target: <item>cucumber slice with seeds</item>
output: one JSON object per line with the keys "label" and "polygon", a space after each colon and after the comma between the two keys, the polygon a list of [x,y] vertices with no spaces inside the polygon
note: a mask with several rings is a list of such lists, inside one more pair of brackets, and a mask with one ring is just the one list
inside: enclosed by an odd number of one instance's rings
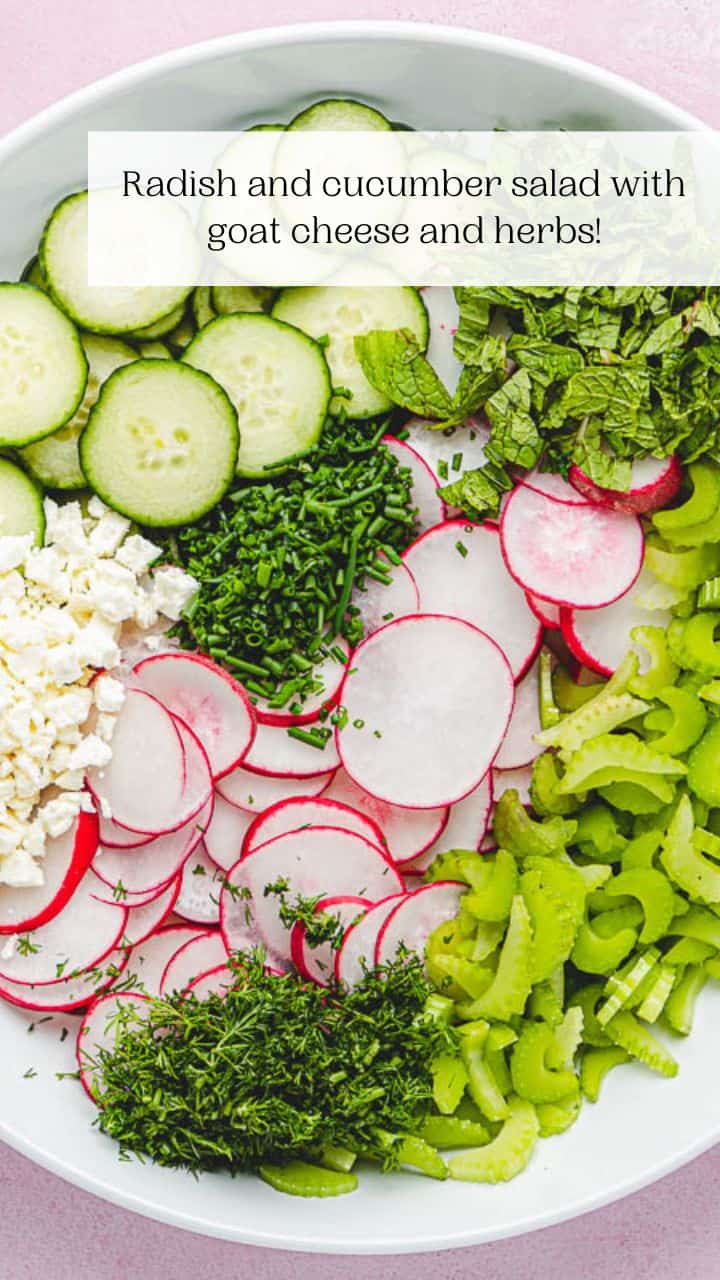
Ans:
{"label": "cucumber slice with seeds", "polygon": [[237,410],[240,440],[237,468],[241,475],[251,478],[262,478],[312,447],[320,437],[326,416],[331,392],[329,371],[322,351],[316,343],[296,328],[264,315],[239,313],[220,317],[202,330],[184,353],[183,360],[194,367],[205,370],[226,390]]}
{"label": "cucumber slice with seeds", "polygon": [[80,464],[92,488],[109,506],[140,523],[153,526],[173,526],[198,520],[223,497],[234,477],[239,440],[236,412],[224,390],[207,374],[174,361],[140,360],[113,373],[104,386],[80,440]]}
{"label": "cucumber slice with seeds", "polygon": [[213,286],[211,290],[212,305],[217,313],[222,315],[243,312],[259,313],[269,309],[276,292],[271,288],[260,286]]}
{"label": "cucumber slice with seeds", "polygon": [[339,131],[387,131],[392,129],[391,123],[378,111],[364,104],[348,99],[326,99],[305,109],[292,120],[288,128],[292,130]]}
{"label": "cucumber slice with seeds", "polygon": [[37,545],[42,545],[44,539],[45,523],[42,494],[37,485],[18,466],[6,459],[0,459],[0,537],[32,534]]}
{"label": "cucumber slice with seeds", "polygon": [[87,334],[81,340],[88,362],[88,378],[82,402],[71,420],[57,432],[19,450],[21,459],[39,482],[48,487],[64,490],[84,488],[87,482],[80,466],[78,446],[79,437],[87,423],[90,412],[98,398],[102,385],[117,368],[137,360],[137,353],[126,344],[114,339]]}
{"label": "cucumber slice with seeds", "polygon": [[192,299],[192,309],[196,326],[198,330],[202,328],[212,320],[216,318],[216,312],[211,301],[211,289],[207,286],[198,286],[194,291]]}
{"label": "cucumber slice with seeds", "polygon": [[87,379],[87,362],[77,331],[72,323],[46,294],[29,284],[0,284],[0,445],[18,446],[40,439],[61,428],[74,414],[83,396]]}
{"label": "cucumber slice with seeds", "polygon": [[184,303],[191,289],[185,286],[165,287],[102,288],[89,286],[87,280],[88,226],[88,192],[84,191],[68,196],[56,206],[46,225],[40,247],[40,263],[46,277],[51,295],[71,318],[82,327],[93,332],[112,334],[125,334],[145,330],[141,337],[159,337],[159,332],[147,333],[147,326],[153,326]]}
{"label": "cucumber slice with seeds", "polygon": [[167,346],[162,341],[149,341],[147,342],[141,342],[138,346],[138,350],[142,358],[147,359],[155,359],[172,360],[173,356]]}
{"label": "cucumber slice with seeds", "polygon": [[183,320],[185,313],[185,304],[181,303],[165,316],[156,322],[125,336],[133,340],[149,341],[169,335]]}
{"label": "cucumber slice with seeds", "polygon": [[344,402],[351,417],[366,418],[385,412],[392,407],[390,400],[370,385],[355,354],[354,337],[376,329],[388,330],[407,329],[413,334],[423,351],[427,346],[429,330],[427,312],[418,291],[410,287],[347,288],[335,287],[297,287],[283,290],[273,308],[273,316],[295,326],[317,339],[324,336],[328,339],[325,353],[331,372],[334,387],[345,388],[351,392],[352,398]]}

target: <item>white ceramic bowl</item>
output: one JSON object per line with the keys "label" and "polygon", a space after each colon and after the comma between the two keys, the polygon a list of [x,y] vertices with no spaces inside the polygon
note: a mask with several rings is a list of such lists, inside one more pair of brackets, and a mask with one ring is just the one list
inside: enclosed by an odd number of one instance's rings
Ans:
{"label": "white ceramic bowl", "polygon": [[[115,1147],[92,1127],[93,1109],[76,1081],[57,1081],[55,1072],[73,1070],[72,1035],[62,1044],[60,1016],[26,1034],[32,1018],[6,1005],[0,1005],[0,1136],[32,1159],[86,1189],[133,1210],[180,1227],[258,1245],[322,1252],[379,1253],[440,1249],[472,1244],[545,1226],[607,1203],[665,1174],[710,1146],[720,1135],[720,1094],[715,1079],[720,1056],[720,996],[715,990],[701,1000],[696,1034],[678,1048],[680,1079],[669,1083],[640,1068],[625,1068],[608,1079],[599,1107],[586,1106],[578,1123],[565,1136],[541,1143],[528,1171],[512,1183],[494,1188],[400,1176],[363,1175],[358,1193],[330,1202],[282,1198],[255,1178],[191,1177],[180,1172],[118,1161]],[[606,72],[552,52],[476,32],[412,24],[367,22],[299,26],[224,38],[146,62],[89,87],[39,115],[0,144],[0,278],[15,278],[35,247],[45,216],[59,197],[85,182],[87,129],[213,129],[287,117],[316,98],[336,93],[356,96],[417,127],[480,129],[498,124],[515,128],[680,129],[701,127],[696,120],[652,94]],[[22,1078],[31,1064],[39,1071],[35,1079]]]}

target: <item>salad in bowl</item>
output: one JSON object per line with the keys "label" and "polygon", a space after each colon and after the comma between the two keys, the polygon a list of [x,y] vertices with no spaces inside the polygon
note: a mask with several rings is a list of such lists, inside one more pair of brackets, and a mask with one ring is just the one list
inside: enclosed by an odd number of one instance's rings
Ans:
{"label": "salad in bowl", "polygon": [[[672,1038],[690,1034],[697,994],[720,974],[720,476],[717,427],[720,378],[720,294],[708,288],[248,288],[104,290],[86,286],[87,193],[73,192],[58,204],[20,281],[0,285],[0,994],[20,1019],[69,1015],[77,1038],[72,1087],[87,1090],[98,1131],[126,1154],[204,1174],[254,1172],[278,1192],[331,1197],[355,1190],[365,1166],[487,1184],[513,1179],[599,1095],[608,1071],[678,1073]],[[278,129],[400,128],[361,102],[321,101]]]}

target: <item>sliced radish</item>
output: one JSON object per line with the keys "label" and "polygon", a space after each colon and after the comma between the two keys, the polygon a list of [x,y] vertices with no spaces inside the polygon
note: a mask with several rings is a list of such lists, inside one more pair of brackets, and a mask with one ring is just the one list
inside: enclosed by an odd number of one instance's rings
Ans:
{"label": "sliced radish", "polygon": [[298,895],[305,897],[353,895],[376,901],[402,889],[401,878],[382,849],[355,833],[331,827],[312,827],[281,835],[257,848],[230,872],[222,894],[223,929],[228,937],[228,916],[233,917],[231,903],[240,906],[249,927],[255,925],[269,950],[268,961],[275,966],[273,956],[290,959],[290,931],[280,918],[281,895],[274,893],[265,894],[266,887],[285,881],[290,902]]}
{"label": "sliced radish", "polygon": [[247,900],[236,887],[229,874],[220,897],[220,928],[228,954],[235,955],[261,950],[265,953],[268,962],[266,968],[271,967],[273,971],[286,972],[291,968],[289,950],[286,956],[281,956],[269,950],[266,942],[256,926],[251,908]]}
{"label": "sliced radish", "polygon": [[127,1026],[131,1026],[134,1020],[145,1020],[149,1015],[152,1005],[147,997],[133,992],[122,992],[105,994],[95,1001],[81,1022],[78,1032],[76,1050],[81,1082],[91,1100],[97,1103],[102,1090],[97,1071],[97,1060],[100,1049],[113,1050],[120,1025],[118,1015],[123,1008],[129,1015]]}
{"label": "sliced radish", "polygon": [[182,944],[179,948],[168,960],[160,982],[160,994],[167,995],[184,991],[195,978],[222,964],[227,961],[227,951],[222,935],[217,931],[209,930]]}
{"label": "sliced radish", "polygon": [[133,907],[126,898],[125,904],[129,909],[123,939],[129,946],[135,946],[142,942],[162,926],[175,907],[180,890],[180,877],[176,877],[165,890],[143,905]]}
{"label": "sliced radish", "polygon": [[341,662],[331,653],[313,668],[313,679],[320,683],[322,687],[320,691],[308,695],[302,701],[290,698],[290,706],[298,701],[298,710],[292,713],[286,705],[280,708],[271,707],[265,698],[258,698],[255,703],[255,713],[259,722],[278,726],[300,725],[316,721],[324,707],[332,707],[337,701],[350,654],[350,649],[344,638],[338,637],[332,643],[332,649],[342,651],[345,655],[345,660]]}
{"label": "sliced radish", "polygon": [[233,984],[235,978],[232,971],[228,966],[226,962],[202,974],[201,974],[188,984],[185,990],[186,997],[192,995],[199,1000],[203,1000],[213,995],[225,996]]}
{"label": "sliced radish", "polygon": [[98,816],[99,826],[99,843],[108,848],[128,849],[137,848],[153,839],[153,835],[134,832],[120,826],[111,819],[104,817],[99,812]]}
{"label": "sliced radish", "polygon": [[367,578],[364,590],[355,589],[350,603],[357,612],[362,623],[364,637],[368,636],[391,620],[417,613],[419,608],[419,594],[412,573],[404,563],[392,564],[380,552],[379,559],[384,559],[391,581],[387,584]]}
{"label": "sliced radish", "polygon": [[393,805],[372,795],[356,784],[343,768],[337,771],[329,788],[323,797],[337,801],[365,815],[375,823],[381,832],[391,857],[398,864],[409,862],[420,854],[439,837],[448,819],[449,808],[445,806],[434,809],[408,809]]}
{"label": "sliced radish", "polygon": [[439,854],[447,850],[458,849],[473,851],[479,849],[485,834],[491,814],[493,796],[492,779],[492,770],[488,772],[479,785],[467,796],[451,806],[448,822],[440,836],[430,847],[408,865],[403,867],[403,873],[407,877],[412,873],[422,874],[432,863]]}
{"label": "sliced radish", "polygon": [[505,736],[494,762],[494,767],[498,769],[513,769],[529,764],[540,754],[542,749],[535,741],[535,736],[541,731],[539,701],[540,696],[539,683],[539,670],[540,658],[538,657],[526,674],[516,687],[513,713]]}
{"label": "sliced radish", "polygon": [[375,964],[386,964],[395,960],[401,947],[424,958],[427,941],[438,926],[457,917],[461,900],[467,886],[453,881],[437,881],[423,886],[406,896],[389,915],[379,931],[375,955]]}
{"label": "sliced radish", "polygon": [[190,727],[178,717],[174,717],[185,755],[185,784],[182,800],[185,811],[195,816],[202,813],[212,799],[214,790],[212,774],[208,757],[199,739]]}
{"label": "sliced radish", "polygon": [[[291,951],[293,962],[300,973],[320,986],[328,986],[334,975],[334,966],[337,950],[333,948],[330,942],[323,942],[315,946],[308,944],[306,926],[299,920],[293,927],[291,934]],[[321,898],[315,908],[315,915],[328,914],[347,930],[361,918],[372,904],[366,898],[346,895]]]}
{"label": "sliced radish", "polygon": [[89,870],[61,912],[39,928],[21,934],[14,948],[6,947],[0,951],[0,976],[25,985],[56,982],[97,965],[117,947],[123,935],[128,911],[123,905],[102,902],[94,895],[95,879]]}
{"label": "sliced radish", "polygon": [[414,576],[419,590],[421,612],[440,613],[462,618],[484,631],[502,648],[516,679],[520,679],[536,655],[541,639],[542,627],[529,607],[524,593],[512,580],[503,559],[498,532],[494,527],[453,520],[429,530],[405,551],[404,559]]}
{"label": "sliced radish", "polygon": [[426,354],[427,359],[452,396],[455,392],[463,366],[454,353],[454,338],[459,322],[459,307],[453,287],[448,286],[432,286],[421,289],[422,298],[428,314],[429,328],[429,336]]}
{"label": "sliced radish", "polygon": [[141,894],[151,893],[159,887],[165,888],[179,872],[185,860],[201,840],[211,816],[215,796],[211,796],[204,809],[182,827],[135,849],[128,850],[100,849],[94,860],[93,868],[97,875],[116,893]]}
{"label": "sliced radish", "polygon": [[452,803],[473,790],[487,771],[501,743],[510,718],[514,694],[512,674],[503,653],[491,638],[466,621],[444,616],[421,614],[388,624],[358,647],[341,697],[349,718],[337,736],[345,770],[359,786],[389,803],[412,808],[434,808]]}
{"label": "sliced radish", "polygon": [[229,870],[239,859],[246,833],[253,822],[253,815],[228,802],[220,793],[216,791],[213,815],[204,837],[205,849],[212,861],[223,870]]}
{"label": "sliced radish", "polygon": [[[165,893],[178,882],[177,874],[166,881],[142,893],[129,893],[121,883],[117,883],[111,887],[98,875],[97,867],[93,864],[91,871],[97,882],[94,892],[98,899],[104,902],[116,903],[120,901],[131,910],[147,906]],[[101,857],[100,850],[97,856]]]}
{"label": "sliced radish", "polygon": [[374,966],[375,949],[380,930],[390,914],[406,895],[399,893],[370,906],[360,920],[349,928],[344,935],[342,943],[335,955],[335,974],[337,981],[349,988],[355,987]]}
{"label": "sliced radish", "polygon": [[29,1010],[52,1012],[74,1011],[87,1005],[120,977],[127,962],[127,950],[121,947],[105,958],[99,967],[94,967],[79,974],[50,984],[26,985],[0,977],[0,996],[10,1003]]}
{"label": "sliced radish", "polygon": [[507,789],[514,789],[518,791],[521,803],[527,807],[531,804],[530,791],[533,771],[531,765],[526,765],[515,769],[493,770],[492,779],[494,801],[496,802]]}
{"label": "sliced radish", "polygon": [[643,562],[644,542],[642,527],[638,517],[589,505],[575,506],[548,498],[525,486],[517,486],[503,512],[500,529],[503,552],[509,571],[525,590],[560,604],[583,608],[600,607],[611,603],[629,590],[639,573]]}
{"label": "sliced radish", "polygon": [[98,824],[95,815],[81,812],[72,827],[61,836],[47,840],[42,866],[45,879],[41,886],[22,888],[0,887],[0,934],[13,934],[37,928],[56,917],[71,897],[88,868],[96,852],[98,844]]}
{"label": "sliced radish", "polygon": [[157,699],[140,690],[128,689],[114,729],[111,762],[102,769],[95,767],[88,770],[87,781],[96,803],[102,812],[108,812],[118,824],[141,834],[161,834],[177,829],[192,816],[193,809],[184,802],[186,768],[183,742],[174,718]]}
{"label": "sliced radish", "polygon": [[157,931],[131,950],[127,967],[122,977],[134,979],[139,991],[149,996],[159,996],[163,974],[169,961],[184,944],[193,939],[205,936],[208,931],[204,927],[185,924],[170,924]]}
{"label": "sliced radish", "polygon": [[589,500],[575,487],[556,473],[544,472],[534,469],[521,477],[520,484],[557,501],[577,506],[583,506],[588,504]]}
{"label": "sliced radish", "polygon": [[401,441],[392,436],[383,436],[382,442],[397,460],[401,466],[409,468],[411,475],[410,504],[417,511],[416,522],[420,531],[433,526],[445,518],[445,506],[438,493],[439,482],[433,469],[414,447],[406,441]]}
{"label": "sliced radish", "polygon": [[174,908],[176,915],[191,922],[208,925],[218,925],[220,916],[219,902],[224,873],[209,856],[202,841],[186,860],[181,875],[181,889]]}
{"label": "sliced radish", "polygon": [[667,610],[648,610],[641,602],[656,579],[647,569],[643,569],[636,581],[626,594],[609,606],[596,610],[562,609],[562,633],[566,643],[577,660],[602,675],[611,675],[632,645],[630,632],[637,626],[656,626],[665,629],[673,617]]}
{"label": "sliced radish", "polygon": [[529,607],[545,628],[556,630],[560,629],[561,623],[560,606],[544,600],[527,591],[526,596]]}
{"label": "sliced radish", "polygon": [[335,770],[305,778],[274,777],[251,772],[241,767],[219,781],[217,785],[218,794],[233,805],[251,813],[261,813],[267,808],[283,800],[298,796],[315,796],[321,794],[328,786],[334,776]]}
{"label": "sliced radish", "polygon": [[207,755],[213,776],[218,778],[236,767],[247,753],[255,734],[255,716],[246,691],[230,674],[203,655],[177,651],[150,656],[135,665],[132,678],[133,685],[156,697],[165,707],[189,725],[200,741]]}
{"label": "sliced radish", "polygon": [[247,857],[258,847],[279,835],[313,826],[330,826],[357,833],[374,844],[384,846],[386,842],[383,832],[371,815],[366,815],[346,802],[324,796],[317,798],[296,798],[283,801],[257,816],[246,834],[242,850],[242,857]]}
{"label": "sliced radish", "polygon": [[677,458],[673,455],[663,459],[650,457],[632,462],[630,486],[627,491],[607,489],[597,485],[582,469],[574,465],[570,469],[569,477],[572,485],[589,500],[599,505],[621,511],[639,514],[655,511],[669,503],[679,490],[682,479],[682,468]]}
{"label": "sliced radish", "polygon": [[403,424],[407,442],[420,456],[430,468],[438,485],[444,485],[458,478],[466,471],[481,467],[487,462],[485,449],[490,437],[490,428],[485,420],[470,416],[463,424],[441,430],[437,430],[437,424],[429,420],[414,418]]}
{"label": "sliced radish", "polygon": [[289,735],[287,728],[259,723],[254,742],[245,760],[245,768],[260,775],[285,778],[301,778],[316,777],[337,768],[340,762],[333,737],[329,738],[323,748],[312,746]]}

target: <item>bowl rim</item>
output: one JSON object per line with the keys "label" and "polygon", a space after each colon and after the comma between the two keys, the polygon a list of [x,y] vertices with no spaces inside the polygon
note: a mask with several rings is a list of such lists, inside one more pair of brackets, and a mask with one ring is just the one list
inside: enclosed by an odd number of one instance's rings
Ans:
{"label": "bowl rim", "polygon": [[[135,89],[158,74],[177,71],[201,61],[213,61],[235,53],[315,42],[327,44],[356,39],[385,43],[404,41],[421,45],[441,44],[510,55],[528,63],[568,72],[581,81],[610,89],[628,101],[656,112],[667,120],[668,129],[707,131],[710,125],[659,94],[599,65],[541,45],[462,26],[395,20],[332,20],[290,24],[233,33],[173,49],[140,61],[95,80],[42,109],[0,139],[0,163],[41,136],[45,130],[60,125],[112,92]],[[122,1190],[47,1151],[0,1119],[0,1139],[35,1163],[85,1191],[164,1225],[259,1247],[351,1256],[379,1254],[371,1239],[359,1236],[351,1245],[337,1238],[309,1234],[295,1237],[273,1238],[246,1225],[238,1230],[203,1221],[200,1214],[192,1221],[183,1213]],[[720,1138],[720,1130],[710,1132],[639,1175],[633,1175],[610,1189],[588,1196],[568,1209],[541,1211],[510,1227],[475,1227],[448,1235],[441,1232],[418,1241],[402,1234],[382,1246],[384,1255],[438,1252],[517,1236],[562,1223],[613,1203],[672,1173],[712,1147]]]}

